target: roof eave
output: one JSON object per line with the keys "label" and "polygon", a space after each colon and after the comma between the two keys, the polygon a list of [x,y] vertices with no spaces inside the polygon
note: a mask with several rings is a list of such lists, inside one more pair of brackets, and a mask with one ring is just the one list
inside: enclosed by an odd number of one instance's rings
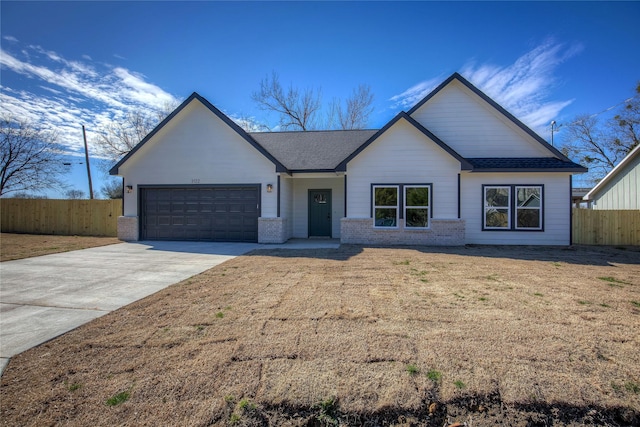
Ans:
{"label": "roof eave", "polygon": [[290,173],[292,174],[311,173],[334,173],[341,172],[336,169],[338,168],[329,168],[327,169],[290,169]]}
{"label": "roof eave", "polygon": [[592,200],[593,196],[599,192],[606,184],[618,174],[619,170],[622,169],[638,155],[640,155],[640,145],[638,145],[622,159],[618,165],[617,165],[588,192],[583,198],[585,200]]}
{"label": "roof eave", "polygon": [[588,171],[585,167],[573,167],[571,168],[474,168],[472,172],[484,173],[491,172],[553,172],[562,173],[566,172],[577,173],[584,173]]}

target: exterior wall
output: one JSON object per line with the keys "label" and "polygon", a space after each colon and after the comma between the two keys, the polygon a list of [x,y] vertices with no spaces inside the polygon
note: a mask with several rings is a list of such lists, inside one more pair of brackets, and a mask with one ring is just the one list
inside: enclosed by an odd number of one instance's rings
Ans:
{"label": "exterior wall", "polygon": [[290,237],[288,230],[288,220],[285,218],[259,218],[258,223],[258,243],[285,243]]}
{"label": "exterior wall", "polygon": [[137,216],[119,216],[117,222],[117,235],[118,239],[125,241],[139,241],[139,221]]}
{"label": "exterior wall", "polygon": [[138,185],[239,184],[262,184],[261,217],[272,218],[277,216],[277,195],[275,191],[267,194],[266,183],[276,185],[275,165],[266,158],[197,100],[187,106],[129,159],[119,170],[124,178],[124,185],[133,185],[133,192],[124,194],[124,215],[130,217],[138,216]]}
{"label": "exterior wall", "polygon": [[332,238],[339,238],[341,233],[340,220],[344,215],[344,176],[336,177],[335,174],[327,174],[332,177],[318,178],[312,178],[317,175],[306,174],[307,175],[297,174],[293,179],[293,238],[308,238],[308,190],[313,189],[330,189],[332,198],[331,202],[332,214]]}
{"label": "exterior wall", "polygon": [[[464,173],[461,177],[461,217],[466,222],[465,239],[467,244],[561,245],[570,245],[570,218],[571,214],[570,197],[571,195],[569,173]],[[543,185],[543,231],[482,231],[483,203],[482,184],[513,185],[524,184]]]}
{"label": "exterior wall", "polygon": [[547,157],[551,154],[537,141],[532,138],[512,122],[501,114],[461,83],[453,81],[412,114],[413,118],[423,125],[463,157]]}
{"label": "exterior wall", "polygon": [[370,217],[365,219],[353,218],[342,218],[341,223],[341,243],[346,244],[402,245],[458,246],[465,244],[465,225],[463,220],[452,219],[448,220],[432,220],[430,230],[412,230],[404,228],[404,220],[399,220],[399,228],[394,230],[384,229],[377,229],[373,227],[373,221]]}
{"label": "exterior wall", "polygon": [[[372,200],[371,184],[432,184],[432,219],[457,219],[458,205],[458,174],[460,170],[460,163],[407,122],[401,119],[347,165],[347,218],[372,218],[371,206]],[[368,224],[373,227],[372,221]]]}
{"label": "exterior wall", "polygon": [[617,173],[594,197],[591,205],[593,209],[606,210],[636,210],[640,209],[640,155],[637,155],[634,159]]}
{"label": "exterior wall", "polygon": [[286,232],[287,240],[293,236],[293,179],[282,174],[280,177],[280,217],[287,219],[286,226]]}

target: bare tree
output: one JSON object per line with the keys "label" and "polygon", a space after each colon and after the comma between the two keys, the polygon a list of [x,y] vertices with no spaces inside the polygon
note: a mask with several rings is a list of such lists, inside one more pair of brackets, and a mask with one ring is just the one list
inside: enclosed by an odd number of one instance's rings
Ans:
{"label": "bare tree", "polygon": [[300,130],[304,131],[313,130],[321,126],[327,129],[361,129],[366,127],[369,117],[373,110],[372,104],[374,97],[368,85],[360,85],[345,102],[344,107],[341,100],[336,98],[328,104],[324,122],[321,117],[322,107],[322,90],[309,88],[302,90],[292,85],[287,89],[282,88],[277,72],[272,73],[260,82],[260,89],[252,94],[252,98],[263,111],[278,113],[279,127],[283,130]]}
{"label": "bare tree", "polygon": [[99,150],[98,154],[106,157],[115,162],[125,155],[145,137],[168,115],[176,108],[176,106],[167,104],[161,110],[153,112],[148,112],[141,110],[134,110],[126,113],[123,119],[112,121],[103,128],[97,130],[98,136],[94,141]]}
{"label": "bare tree", "polygon": [[104,197],[108,199],[123,199],[123,183],[122,179],[113,179],[101,187],[101,192]]}
{"label": "bare tree", "polygon": [[242,114],[238,116],[231,117],[234,122],[241,127],[244,131],[249,132],[267,132],[271,129],[265,124],[260,122],[253,117]]}
{"label": "bare tree", "polygon": [[614,145],[623,151],[628,152],[640,144],[640,82],[638,82],[635,91],[635,95],[624,103],[618,114],[614,115]]}
{"label": "bare tree", "polygon": [[84,191],[76,189],[71,189],[66,192],[65,195],[67,199],[77,200],[86,198],[85,193]]}
{"label": "bare tree", "polygon": [[24,192],[15,192],[10,195],[11,198],[20,199],[48,199],[48,196],[43,194],[35,194]]}
{"label": "bare tree", "polygon": [[310,88],[301,90],[291,85],[285,90],[280,83],[278,73],[272,72],[271,76],[268,76],[261,81],[260,85],[260,89],[252,94],[252,98],[258,105],[260,109],[267,111],[275,112],[279,114],[279,125],[282,130],[300,130],[305,131],[314,129],[317,124],[318,115],[321,105],[321,91]]}
{"label": "bare tree", "polygon": [[340,129],[346,130],[361,129],[366,128],[370,115],[373,111],[373,102],[374,96],[371,92],[370,86],[366,85],[359,85],[357,89],[354,89],[352,95],[346,100],[344,109],[339,100],[334,100],[330,106],[328,123],[330,128],[334,128],[336,123]]}
{"label": "bare tree", "polygon": [[569,135],[568,142],[561,148],[564,154],[575,159],[589,168],[591,177],[596,181],[601,178],[612,169],[634,148],[640,143],[640,82],[636,88],[636,94],[624,102],[615,116],[603,123],[598,120],[597,114],[579,116],[566,126]]}
{"label": "bare tree", "polygon": [[59,177],[68,171],[64,168],[62,154],[59,147],[56,143],[56,135],[30,122],[20,120],[9,115],[5,115],[0,118],[0,148],[1,152],[0,171],[0,195],[17,192],[41,191],[45,189],[64,188],[64,184]]}

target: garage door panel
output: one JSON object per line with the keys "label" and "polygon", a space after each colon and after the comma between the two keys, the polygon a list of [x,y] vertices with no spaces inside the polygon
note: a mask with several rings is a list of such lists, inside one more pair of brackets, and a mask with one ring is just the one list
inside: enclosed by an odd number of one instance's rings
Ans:
{"label": "garage door panel", "polygon": [[257,214],[258,212],[258,204],[248,203],[244,205],[244,210],[243,208],[244,213],[251,214]]}
{"label": "garage door panel", "polygon": [[142,238],[153,240],[192,240],[257,242],[257,236],[259,209],[259,186],[218,186],[195,188],[191,187],[153,188],[142,188],[141,205]]}

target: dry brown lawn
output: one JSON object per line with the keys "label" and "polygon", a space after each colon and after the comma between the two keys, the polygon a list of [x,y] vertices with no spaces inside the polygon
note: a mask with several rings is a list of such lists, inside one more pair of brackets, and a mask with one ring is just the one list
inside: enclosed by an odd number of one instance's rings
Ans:
{"label": "dry brown lawn", "polygon": [[594,248],[469,247],[459,248],[374,248],[343,245],[339,250],[288,251],[282,250],[254,251],[123,308],[12,359],[0,381],[1,423],[14,426],[44,425],[95,426],[132,425],[409,425],[442,426],[465,422],[467,426],[502,425],[637,425],[640,421],[640,253],[638,249]]}
{"label": "dry brown lawn", "polygon": [[57,235],[38,235],[22,234],[2,233],[0,236],[0,261],[7,261],[76,250],[118,243],[122,242],[116,238],[112,237],[61,236]]}

